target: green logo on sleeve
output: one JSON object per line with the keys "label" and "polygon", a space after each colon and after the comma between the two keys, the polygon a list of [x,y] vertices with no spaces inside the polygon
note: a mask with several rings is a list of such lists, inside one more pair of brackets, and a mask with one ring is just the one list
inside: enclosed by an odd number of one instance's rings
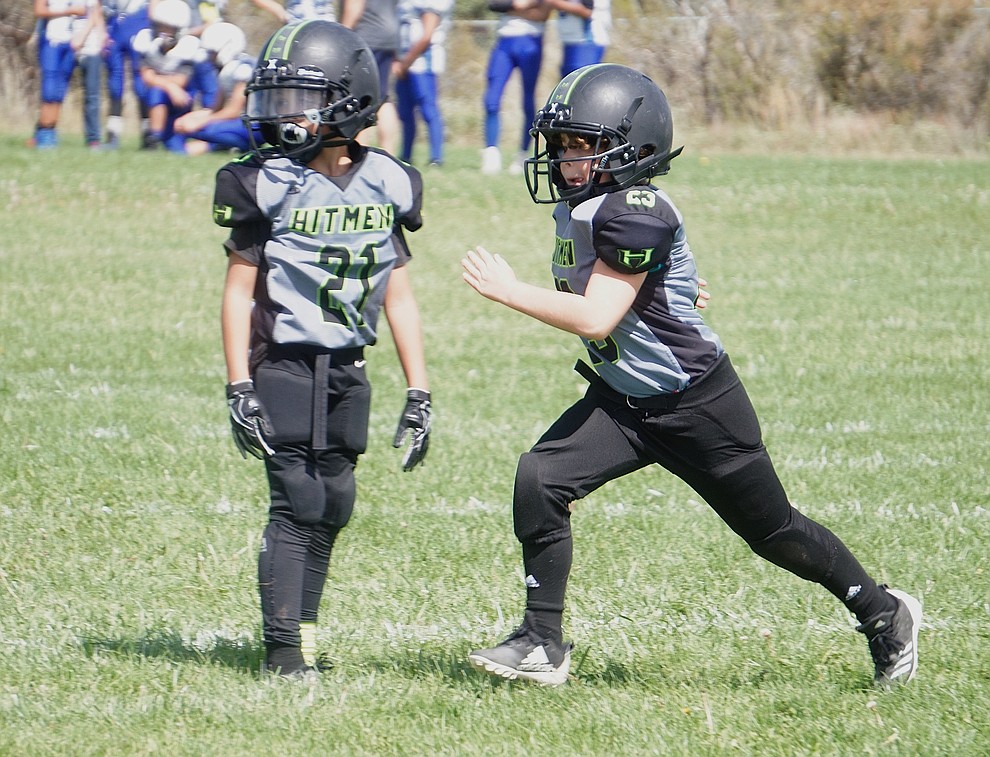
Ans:
{"label": "green logo on sleeve", "polygon": [[626,267],[632,269],[636,269],[641,267],[651,259],[655,248],[649,248],[642,250],[618,249],[617,252],[620,263]]}
{"label": "green logo on sleeve", "polygon": [[214,204],[213,209],[213,220],[219,225],[224,225],[230,222],[233,214],[233,207],[228,205]]}

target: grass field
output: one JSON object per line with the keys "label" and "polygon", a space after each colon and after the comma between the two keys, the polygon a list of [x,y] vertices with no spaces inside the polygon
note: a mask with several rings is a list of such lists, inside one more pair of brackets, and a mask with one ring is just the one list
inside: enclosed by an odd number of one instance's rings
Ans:
{"label": "grass field", "polygon": [[375,389],[371,447],[359,466],[359,503],[334,555],[317,641],[336,666],[313,685],[264,680],[254,571],[267,494],[261,463],[241,460],[228,436],[218,322],[224,232],[210,223],[212,177],[222,157],[185,160],[133,150],[95,156],[71,145],[38,155],[8,137],[0,145],[0,590],[0,754],[58,755],[990,755],[990,316],[990,161],[832,161],[806,157],[684,154],[662,183],[680,206],[713,299],[706,316],[726,344],[761,415],[766,441],[796,506],[836,530],[876,577],[924,598],[921,664],[918,680],[901,692],[875,692],[866,644],[833,597],[755,558],[687,488],[660,470],[644,471],[611,484],[579,504],[574,520],[576,558],[564,627],[576,644],[573,681],[552,691],[489,680],[466,666],[467,650],[496,641],[518,622],[524,593],[509,509],[515,459],[583,388],[572,367],[579,342],[477,297],[459,278],[459,258],[474,243],[503,253],[529,281],[546,283],[552,232],[548,209],[532,205],[518,177],[478,178],[475,150],[453,150],[447,167],[427,173],[426,226],[412,237],[414,281],[424,316],[436,411],[432,449],[424,467],[406,475],[390,442],[404,392],[387,329],[368,360]]}

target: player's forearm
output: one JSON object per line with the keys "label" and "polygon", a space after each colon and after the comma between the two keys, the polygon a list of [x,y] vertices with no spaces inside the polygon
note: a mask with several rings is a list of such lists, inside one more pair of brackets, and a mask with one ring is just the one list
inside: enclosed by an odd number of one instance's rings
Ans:
{"label": "player's forearm", "polygon": [[[417,329],[415,333],[405,333],[401,336],[396,334],[394,327],[395,322],[389,321],[393,328],[393,335],[398,358],[408,387],[422,389],[429,392],[429,382],[426,367],[424,348],[421,332]],[[399,329],[407,330],[407,325],[403,324]]]}
{"label": "player's forearm", "polygon": [[597,340],[605,338],[612,331],[616,324],[609,318],[605,318],[599,308],[583,296],[567,292],[562,292],[532,285],[517,280],[504,294],[500,301],[506,306],[556,328],[588,339]]}
{"label": "player's forearm", "polygon": [[241,118],[244,113],[244,100],[231,102],[230,100],[224,102],[222,106],[216,110],[210,112],[204,123],[208,123]]}
{"label": "player's forearm", "polygon": [[392,272],[387,288],[384,303],[384,313],[391,329],[396,350],[408,386],[426,390],[429,389],[425,360],[425,354],[422,333],[420,312],[405,267],[399,267]]}
{"label": "player's forearm", "polygon": [[592,17],[593,3],[582,2],[581,0],[544,0],[544,2],[559,11],[581,17],[586,19]]}
{"label": "player's forearm", "polygon": [[404,70],[408,70],[413,64],[430,46],[430,39],[425,36],[411,46],[407,52],[401,57],[400,64]]}
{"label": "player's forearm", "polygon": [[162,74],[152,68],[146,66],[141,68],[140,76],[142,80],[148,87],[160,89],[168,91],[170,87],[174,86],[175,82],[172,75]]}
{"label": "player's forearm", "polygon": [[422,36],[412,44],[409,49],[402,57],[401,64],[406,70],[430,47],[433,34],[440,24],[440,16],[432,12],[426,12],[421,16],[422,28]]}
{"label": "player's forearm", "polygon": [[223,347],[226,365],[228,382],[240,381],[250,377],[248,362],[248,358],[250,343],[250,326],[251,312],[249,307],[244,307],[244,303],[236,298],[225,296],[223,302],[221,317]]}
{"label": "player's forearm", "polygon": [[393,336],[396,352],[408,386],[428,390],[429,386],[419,310],[414,301],[394,303],[385,312]]}
{"label": "player's forearm", "polygon": [[365,10],[366,0],[342,0],[341,4],[340,19],[340,23],[344,26],[353,29],[360,20],[363,15]]}
{"label": "player's forearm", "polygon": [[288,20],[288,16],[283,6],[273,0],[252,0],[255,6],[272,14],[275,18],[284,23]]}
{"label": "player's forearm", "polygon": [[227,372],[228,383],[250,378],[248,359],[251,333],[251,318],[254,305],[253,292],[257,274],[257,268],[240,262],[236,255],[231,254],[222,298],[221,315],[222,340]]}

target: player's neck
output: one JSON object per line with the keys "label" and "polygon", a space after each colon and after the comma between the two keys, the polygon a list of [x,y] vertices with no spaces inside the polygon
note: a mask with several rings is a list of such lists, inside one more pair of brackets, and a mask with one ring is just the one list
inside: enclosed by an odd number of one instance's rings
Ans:
{"label": "player's neck", "polygon": [[345,175],[354,164],[349,153],[348,146],[344,146],[323,148],[308,164],[309,168],[329,177],[337,177]]}

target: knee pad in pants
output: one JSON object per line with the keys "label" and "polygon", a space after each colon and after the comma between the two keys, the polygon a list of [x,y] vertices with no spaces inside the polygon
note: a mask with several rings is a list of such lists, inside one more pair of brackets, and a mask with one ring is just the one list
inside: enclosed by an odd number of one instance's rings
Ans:
{"label": "knee pad in pants", "polygon": [[537,544],[557,541],[570,535],[570,514],[569,505],[572,498],[568,493],[547,483],[541,467],[541,456],[531,453],[525,453],[520,458],[517,468],[514,487],[513,502],[514,532],[520,542]]}
{"label": "knee pad in pants", "polygon": [[803,579],[822,584],[832,572],[837,550],[831,532],[812,521],[798,511],[792,508],[786,524],[766,537],[749,543],[750,548],[759,556]]}
{"label": "knee pad in pants", "polygon": [[346,525],[352,513],[355,499],[354,461],[338,454],[323,454],[316,459],[295,457],[283,461],[278,454],[267,460],[267,466],[271,496],[271,515],[280,515],[302,525],[314,525],[320,523],[338,529]]}

